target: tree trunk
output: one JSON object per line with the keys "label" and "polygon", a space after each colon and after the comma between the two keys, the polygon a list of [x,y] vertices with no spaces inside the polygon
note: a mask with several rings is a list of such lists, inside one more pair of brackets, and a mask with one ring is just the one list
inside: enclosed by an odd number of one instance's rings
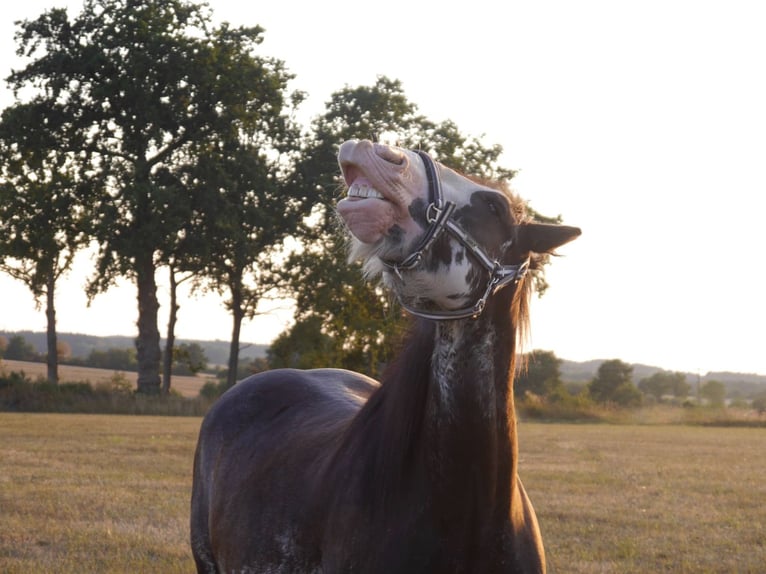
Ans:
{"label": "tree trunk", "polygon": [[233,324],[228,365],[228,369],[226,387],[230,388],[236,383],[238,367],[239,345],[241,326],[244,314],[242,308],[242,294],[238,289],[232,289],[231,308],[233,320]]}
{"label": "tree trunk", "polygon": [[147,256],[142,256],[136,262],[138,301],[138,337],[135,342],[137,351],[138,372],[137,389],[139,393],[156,394],[160,393],[160,337],[157,325],[159,304],[157,298],[157,290],[155,276],[155,269],[151,254]]}
{"label": "tree trunk", "polygon": [[55,290],[55,279],[54,274],[50,272],[47,279],[46,300],[47,336],[47,377],[49,382],[53,384],[58,384],[58,353],[56,323],[56,316],[54,300]]}
{"label": "tree trunk", "polygon": [[171,386],[174,344],[175,338],[174,331],[177,320],[177,313],[180,307],[177,302],[177,287],[178,285],[173,267],[171,265],[169,274],[170,282],[170,306],[167,330],[165,350],[163,357],[163,372],[162,387],[161,391],[164,396],[169,393]]}

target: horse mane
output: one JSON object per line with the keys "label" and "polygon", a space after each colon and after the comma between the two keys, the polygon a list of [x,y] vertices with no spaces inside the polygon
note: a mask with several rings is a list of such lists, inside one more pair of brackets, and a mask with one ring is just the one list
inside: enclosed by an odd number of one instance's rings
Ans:
{"label": "horse mane", "polygon": [[400,352],[384,370],[380,388],[373,393],[354,418],[345,432],[334,458],[343,457],[348,464],[334,464],[331,460],[330,473],[336,473],[345,468],[348,475],[332,477],[332,481],[348,481],[356,471],[361,473],[360,487],[364,489],[375,483],[375,491],[363,498],[375,504],[371,512],[380,516],[400,491],[406,478],[404,470],[415,466],[410,463],[417,454],[413,448],[423,427],[434,343],[435,324],[422,320],[413,320]]}

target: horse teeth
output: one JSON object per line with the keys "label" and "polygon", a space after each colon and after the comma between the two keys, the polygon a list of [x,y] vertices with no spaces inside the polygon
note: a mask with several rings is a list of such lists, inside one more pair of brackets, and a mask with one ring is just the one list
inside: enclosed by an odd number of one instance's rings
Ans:
{"label": "horse teeth", "polygon": [[366,184],[362,183],[355,183],[351,185],[348,191],[348,196],[350,197],[369,198],[384,199],[384,196],[379,192],[370,186]]}

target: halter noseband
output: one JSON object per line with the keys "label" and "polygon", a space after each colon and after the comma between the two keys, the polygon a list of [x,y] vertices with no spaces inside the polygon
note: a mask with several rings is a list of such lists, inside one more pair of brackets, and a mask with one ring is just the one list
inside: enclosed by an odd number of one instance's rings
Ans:
{"label": "halter noseband", "polygon": [[483,294],[473,305],[453,310],[440,310],[428,311],[413,308],[400,299],[400,304],[411,314],[431,320],[446,320],[468,318],[474,318],[481,314],[489,297],[506,285],[520,281],[529,269],[529,258],[519,264],[503,265],[488,256],[485,250],[464,230],[452,218],[457,205],[452,201],[444,202],[441,182],[438,171],[432,158],[425,151],[415,150],[424,163],[428,183],[430,204],[426,210],[426,218],[429,226],[414,251],[400,262],[392,262],[381,259],[382,263],[402,281],[402,271],[409,271],[417,267],[421,262],[424,254],[445,230],[453,236],[476,260],[488,273],[487,285]]}

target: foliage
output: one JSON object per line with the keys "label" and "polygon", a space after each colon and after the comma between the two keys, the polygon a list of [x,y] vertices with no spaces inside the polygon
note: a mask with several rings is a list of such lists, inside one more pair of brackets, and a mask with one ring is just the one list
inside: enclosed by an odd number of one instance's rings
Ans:
{"label": "foliage", "polygon": [[[233,380],[240,381],[252,375],[269,369],[268,361],[262,357],[258,357],[253,359],[249,362],[238,364],[238,369]],[[221,393],[232,386],[229,383],[230,378],[228,369],[222,369],[216,372],[216,376],[222,386]]]}
{"label": "foliage", "polygon": [[207,359],[205,355],[204,350],[198,343],[183,343],[173,348],[174,370],[175,374],[196,374],[207,369]]}
{"label": "foliage", "polygon": [[590,395],[596,402],[603,403],[613,402],[622,406],[638,406],[641,402],[641,394],[632,382],[632,367],[617,358],[603,362],[600,366],[596,376],[589,384],[587,388]]}
{"label": "foliage", "polygon": [[202,398],[213,401],[219,397],[226,391],[228,387],[225,380],[216,382],[208,381],[200,388],[199,395]]}
{"label": "foliage", "polygon": [[322,318],[315,316],[310,316],[299,322],[292,328],[280,334],[272,343],[267,352],[267,360],[270,368],[289,368],[308,369],[326,366],[329,362],[327,357],[332,356],[334,345],[332,337],[322,331]]}
{"label": "foliage", "polygon": [[550,351],[534,350],[526,359],[526,366],[519,371],[514,382],[514,391],[517,397],[524,397],[528,392],[541,397],[555,395],[564,389],[561,379],[560,367],[563,361]]}
{"label": "foliage", "polygon": [[186,398],[173,394],[159,398],[143,396],[134,392],[123,374],[116,373],[108,383],[102,383],[94,386],[87,382],[67,382],[56,385],[43,380],[34,381],[21,372],[13,372],[6,374],[0,372],[0,412],[45,412],[162,415],[187,416],[200,416],[206,412],[211,402],[203,397],[195,399]]}
{"label": "foliage", "polygon": [[31,344],[21,335],[13,335],[8,341],[6,347],[2,356],[7,360],[30,361],[36,361],[39,359],[39,355]]}
{"label": "foliage", "polygon": [[687,396],[691,388],[686,379],[686,375],[680,372],[673,372],[661,371],[639,381],[638,387],[642,392],[655,398],[657,402],[661,402],[664,396],[670,394],[677,398],[682,399]]}
{"label": "foliage", "polygon": [[[85,0],[82,12],[70,21],[65,9],[51,9],[34,20],[21,22],[16,36],[18,51],[29,63],[7,78],[16,95],[28,95],[4,115],[6,193],[14,197],[29,193],[40,214],[24,224],[66,222],[55,237],[63,265],[84,240],[93,239],[99,248],[97,268],[88,290],[93,297],[123,275],[135,280],[138,292],[138,334],[136,346],[139,392],[153,393],[159,391],[159,341],[156,272],[163,265],[170,270],[173,293],[177,274],[194,278],[196,287],[226,294],[233,325],[229,358],[228,385],[239,375],[239,336],[242,320],[256,315],[258,303],[277,288],[297,301],[296,324],[273,353],[276,364],[331,364],[377,375],[392,355],[409,320],[379,287],[362,280],[359,265],[346,263],[346,239],[335,218],[334,207],[340,185],[336,159],[337,146],[345,139],[389,135],[404,147],[421,148],[457,170],[488,179],[510,181],[514,172],[499,165],[501,146],[485,146],[480,139],[463,135],[452,121],[436,123],[425,118],[406,97],[399,82],[380,77],[373,86],[348,87],[333,94],[324,114],[314,121],[305,139],[290,115],[303,96],[286,92],[290,75],[281,61],[256,55],[263,29],[214,26],[205,5],[178,0],[152,1]],[[282,270],[288,240],[300,244]],[[172,303],[168,340],[171,344],[177,306]],[[540,275],[536,284],[541,292],[546,284]],[[17,142],[8,134],[25,133]]]}
{"label": "foliage", "polygon": [[111,348],[105,350],[93,349],[90,353],[84,364],[90,367],[114,370],[137,371],[137,362],[135,349],[125,348],[121,349],[117,348]]}
{"label": "foliage", "polygon": [[347,238],[335,215],[335,206],[342,183],[338,177],[337,148],[346,139],[389,137],[402,147],[425,149],[437,159],[458,170],[488,179],[510,180],[514,171],[499,166],[500,146],[485,147],[479,139],[463,136],[453,122],[434,123],[418,113],[417,107],[406,98],[400,82],[381,77],[373,86],[348,87],[333,94],[324,114],[313,121],[312,133],[297,167],[297,182],[314,203],[312,216],[301,229],[302,249],[291,257],[284,273],[285,292],[296,299],[296,323],[275,342],[276,347],[272,353],[274,364],[311,365],[334,365],[378,376],[392,355],[409,323],[397,304],[377,285],[364,280],[358,263],[347,263]]}
{"label": "foliage", "polygon": [[[188,251],[186,241],[202,228],[199,207],[215,201],[200,201],[200,194],[214,198],[230,189],[220,176],[222,168],[242,176],[238,197],[258,190],[258,185],[271,185],[272,170],[264,169],[272,152],[282,153],[281,144],[292,136],[284,91],[289,77],[281,62],[254,55],[262,36],[261,28],[213,27],[205,6],[180,0],[123,2],[116,0],[86,0],[82,13],[70,22],[64,9],[52,9],[33,21],[22,22],[17,36],[19,51],[33,60],[9,78],[16,92],[30,86],[38,90],[37,102],[60,113],[67,137],[78,144],[71,159],[79,183],[78,196],[88,208],[89,232],[99,244],[98,270],[90,286],[91,296],[109,287],[117,276],[129,276],[136,280],[139,305],[137,349],[140,391],[150,393],[159,391],[159,340],[155,271],[164,263],[200,273],[209,271],[197,250]],[[217,159],[214,171],[205,172],[210,157],[231,158],[224,168]],[[207,235],[200,239],[210,241],[218,236]]]}
{"label": "foliage", "polygon": [[74,255],[87,239],[83,226],[85,209],[77,193],[79,182],[75,167],[76,148],[83,144],[77,136],[71,137],[67,132],[67,117],[60,102],[38,98],[26,103],[19,102],[3,111],[0,120],[0,269],[26,285],[30,290],[38,306],[45,302],[48,337],[48,378],[53,383],[58,381],[58,357],[55,320],[55,293],[57,282],[71,267]]}
{"label": "foliage", "polygon": [[716,380],[709,380],[704,383],[700,389],[701,396],[707,401],[709,405],[716,407],[721,407],[725,405],[726,392],[726,388],[724,384]]}
{"label": "foliage", "polygon": [[566,422],[586,422],[613,421],[614,413],[593,402],[586,393],[573,395],[566,391],[562,385],[548,396],[544,396],[528,393],[517,402],[517,410],[522,420],[536,420]]}

